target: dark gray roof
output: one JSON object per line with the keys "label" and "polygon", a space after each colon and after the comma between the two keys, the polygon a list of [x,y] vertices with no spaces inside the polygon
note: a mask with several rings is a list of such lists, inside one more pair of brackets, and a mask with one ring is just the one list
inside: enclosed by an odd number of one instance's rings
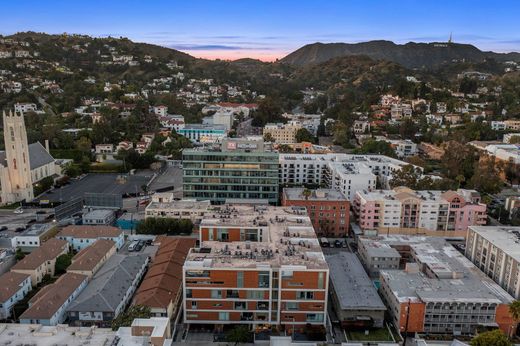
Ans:
{"label": "dark gray roof", "polygon": [[130,255],[116,254],[111,257],[93,277],[87,286],[75,300],[68,307],[67,311],[84,312],[115,312],[128,290],[146,261],[148,256],[144,254]]}
{"label": "dark gray roof", "polygon": [[54,161],[53,157],[47,152],[44,146],[41,143],[37,142],[29,145],[28,150],[29,148],[30,169],[32,170],[40,167]]}
{"label": "dark gray roof", "polygon": [[[38,168],[49,163],[54,162],[54,158],[47,152],[44,146],[41,143],[37,142],[31,144],[28,146],[30,165],[31,170]],[[6,155],[5,151],[0,151],[0,163],[5,165]]]}
{"label": "dark gray roof", "polygon": [[359,309],[370,310],[387,310],[378,294],[374,285],[366,273],[360,261],[355,254],[347,252],[341,252],[337,254],[326,256],[326,261],[329,266],[331,283],[340,304],[340,309],[345,310]]}

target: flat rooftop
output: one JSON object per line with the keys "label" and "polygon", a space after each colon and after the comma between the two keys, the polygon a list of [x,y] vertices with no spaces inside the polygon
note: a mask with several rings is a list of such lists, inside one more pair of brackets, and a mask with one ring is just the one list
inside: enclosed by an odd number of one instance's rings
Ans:
{"label": "flat rooftop", "polygon": [[105,218],[110,216],[114,214],[114,211],[112,210],[101,209],[97,209],[86,213],[83,216],[83,218],[91,218],[96,219]]}
{"label": "flat rooftop", "polygon": [[187,209],[194,210],[206,210],[212,206],[209,200],[204,201],[188,200],[174,200],[170,202],[152,202],[147,205],[146,210],[151,209],[165,209],[178,210],[176,209],[183,210]]}
{"label": "flat rooftop", "polygon": [[99,346],[112,345],[117,333],[108,328],[72,327],[66,325],[50,326],[43,326],[39,324],[11,324],[0,324],[0,339],[3,345],[23,345],[46,346],[64,345],[71,346],[81,346],[85,345],[94,346]]}
{"label": "flat rooftop", "polygon": [[222,205],[214,208],[213,213],[206,214],[200,224],[200,228],[254,229],[262,231],[262,241],[237,241],[231,242],[203,241],[199,249],[192,249],[186,258],[185,267],[202,269],[207,268],[235,267],[250,268],[279,268],[283,266],[297,266],[303,269],[327,269],[328,267],[311,222],[304,207],[277,207],[261,205]]}
{"label": "flat rooftop", "polygon": [[471,230],[478,234],[492,244],[500,249],[516,261],[520,262],[520,227],[506,226],[470,226]]}
{"label": "flat rooftop", "polygon": [[368,248],[377,246],[382,248],[391,247],[398,248],[410,254],[413,263],[407,263],[407,268],[403,270],[380,270],[381,279],[387,282],[391,290],[401,302],[413,301],[434,302],[463,302],[502,303],[507,304],[512,301],[512,297],[471,263],[468,259],[442,238],[422,236],[389,235],[370,239],[362,237],[360,241]]}
{"label": "flat rooftop", "polygon": [[348,200],[341,191],[334,189],[322,189],[308,190],[306,191],[310,191],[310,194],[306,195],[303,193],[307,190],[305,188],[284,188],[283,193],[287,200],[299,200],[322,201],[348,201]]}
{"label": "flat rooftop", "polygon": [[341,252],[337,254],[326,256],[326,260],[329,266],[331,282],[339,302],[341,310],[386,310],[385,306],[377,292],[376,288],[366,273],[359,259],[355,254],[347,252]]}

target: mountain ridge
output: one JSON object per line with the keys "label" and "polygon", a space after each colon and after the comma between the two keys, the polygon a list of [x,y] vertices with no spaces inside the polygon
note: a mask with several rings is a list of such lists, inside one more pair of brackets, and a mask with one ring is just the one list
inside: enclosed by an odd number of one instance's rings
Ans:
{"label": "mountain ridge", "polygon": [[318,42],[306,45],[283,57],[280,61],[282,63],[301,66],[311,64],[321,63],[336,57],[356,55],[365,55],[373,59],[380,60],[386,60],[398,63],[408,68],[433,68],[454,60],[462,60],[476,62],[491,58],[501,61],[513,60],[520,61],[520,53],[513,52],[509,53],[499,53],[488,51],[482,51],[473,45],[447,42],[437,42],[423,43],[409,42],[405,44],[397,44],[391,41],[381,40],[374,40],[360,43],[324,43]]}

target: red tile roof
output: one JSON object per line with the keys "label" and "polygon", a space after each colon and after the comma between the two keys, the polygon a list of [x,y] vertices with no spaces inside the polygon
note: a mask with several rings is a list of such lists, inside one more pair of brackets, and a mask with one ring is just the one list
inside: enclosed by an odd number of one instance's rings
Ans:
{"label": "red tile roof", "polygon": [[133,304],[138,305],[143,305],[155,308],[162,308],[166,309],[169,305],[180,293],[182,289],[182,269],[186,257],[190,249],[195,246],[196,240],[192,238],[178,238],[162,236],[156,238],[156,243],[160,242],[160,246],[146,275],[142,283],[135,294]]}

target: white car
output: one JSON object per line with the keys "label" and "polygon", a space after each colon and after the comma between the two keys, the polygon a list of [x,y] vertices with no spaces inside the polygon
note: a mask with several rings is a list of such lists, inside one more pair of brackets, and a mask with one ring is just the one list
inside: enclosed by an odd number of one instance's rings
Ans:
{"label": "white car", "polygon": [[14,213],[17,214],[22,214],[24,212],[22,208],[18,208],[14,210]]}

